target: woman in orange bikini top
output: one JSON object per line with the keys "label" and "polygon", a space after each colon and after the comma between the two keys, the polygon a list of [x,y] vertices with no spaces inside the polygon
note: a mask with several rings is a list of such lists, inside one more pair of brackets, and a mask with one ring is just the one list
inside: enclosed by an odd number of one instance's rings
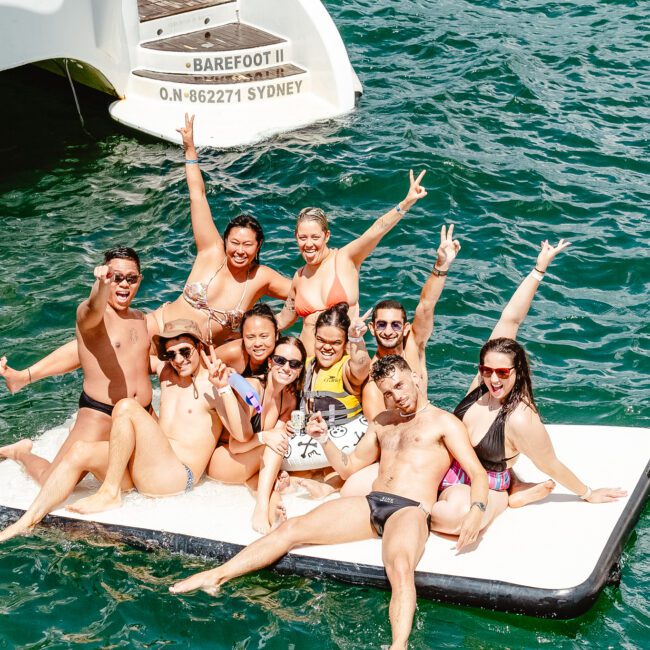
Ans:
{"label": "woman in orange bikini top", "polygon": [[320,208],[305,208],[299,213],[295,229],[296,242],[306,264],[295,273],[285,306],[277,318],[280,329],[284,329],[292,325],[299,317],[303,319],[303,329],[300,337],[310,356],[314,354],[314,326],[319,313],[341,302],[345,302],[351,307],[351,316],[358,315],[359,281],[359,270],[362,263],[374,250],[384,235],[390,231],[416,202],[427,194],[421,183],[425,171],[421,172],[416,179],[410,170],[410,186],[406,197],[380,218],[363,234],[338,250],[329,248],[330,231],[327,218]]}

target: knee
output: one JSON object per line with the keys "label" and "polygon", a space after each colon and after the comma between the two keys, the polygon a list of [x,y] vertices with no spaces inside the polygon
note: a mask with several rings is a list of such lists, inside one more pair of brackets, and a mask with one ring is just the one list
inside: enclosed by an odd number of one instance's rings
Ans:
{"label": "knee", "polygon": [[133,398],[125,398],[118,401],[114,407],[112,415],[113,419],[116,419],[120,417],[127,416],[131,414],[136,410],[142,408],[138,402]]}
{"label": "knee", "polygon": [[71,446],[64,458],[64,460],[68,465],[81,468],[87,464],[90,457],[91,457],[93,444],[82,440],[76,440]]}
{"label": "knee", "polygon": [[385,567],[388,578],[391,584],[402,583],[413,583],[414,567],[412,563],[408,557],[404,555],[399,555],[387,561]]}
{"label": "knee", "polygon": [[302,541],[302,536],[301,517],[295,517],[285,520],[276,530],[277,535],[283,539],[286,544],[291,548]]}

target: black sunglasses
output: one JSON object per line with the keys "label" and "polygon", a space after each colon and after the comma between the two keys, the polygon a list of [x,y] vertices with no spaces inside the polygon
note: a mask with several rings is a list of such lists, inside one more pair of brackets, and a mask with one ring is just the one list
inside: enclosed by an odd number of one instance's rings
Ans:
{"label": "black sunglasses", "polygon": [[275,364],[279,366],[283,366],[288,363],[289,367],[293,370],[297,370],[303,367],[303,362],[298,360],[293,359],[289,360],[282,356],[274,354],[271,358]]}
{"label": "black sunglasses", "polygon": [[196,348],[192,347],[185,347],[175,350],[169,350],[164,352],[164,358],[168,361],[174,361],[177,354],[180,354],[183,359],[188,360],[190,359]]}
{"label": "black sunglasses", "polygon": [[134,273],[124,274],[116,272],[117,273],[113,273],[112,277],[110,278],[113,283],[120,284],[125,280],[130,285],[136,284],[140,280],[140,275]]}

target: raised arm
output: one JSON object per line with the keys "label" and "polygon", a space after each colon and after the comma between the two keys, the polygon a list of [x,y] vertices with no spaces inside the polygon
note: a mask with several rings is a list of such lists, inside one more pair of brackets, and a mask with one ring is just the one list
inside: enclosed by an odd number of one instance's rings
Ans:
{"label": "raised arm", "polygon": [[374,422],[370,423],[366,432],[351,454],[347,454],[331,442],[329,438],[328,427],[320,412],[316,412],[310,418],[305,430],[313,439],[320,443],[327,458],[333,467],[345,481],[354,473],[375,462],[379,459],[380,450],[375,428]]}
{"label": "raised arm", "polygon": [[528,313],[533,299],[545,272],[556,255],[571,244],[561,239],[556,247],[551,246],[547,239],[541,243],[541,250],[537,258],[534,269],[529,273],[519,286],[504,309],[499,320],[491,334],[490,339],[505,337],[515,339],[520,325],[524,320]]}
{"label": "raised arm", "polygon": [[384,236],[401,220],[404,215],[419,199],[424,198],[427,194],[426,190],[420,184],[426,172],[424,169],[415,179],[412,170],[410,170],[410,186],[406,197],[392,209],[377,220],[365,233],[342,248],[340,252],[351,260],[357,268],[372,252]]}
{"label": "raised arm", "polygon": [[579,479],[576,475],[557,458],[549,435],[538,414],[530,408],[516,410],[509,418],[512,441],[515,445],[517,450],[529,457],[536,467],[572,492],[578,497],[591,503],[599,503],[613,501],[628,494],[620,488],[601,488],[593,490]]}
{"label": "raised arm", "polygon": [[88,299],[80,304],[77,310],[77,325],[80,330],[90,330],[100,325],[103,321],[110,291],[110,286],[113,273],[108,265],[102,265],[94,268],[94,275],[96,279]]}
{"label": "raised arm", "polygon": [[12,394],[17,392],[27,385],[48,377],[64,374],[78,369],[80,365],[77,341],[72,339],[24,370],[16,370],[10,367],[5,356],[0,359],[0,376],[5,380],[8,389]]}
{"label": "raised arm", "polygon": [[186,112],[185,117],[185,126],[177,129],[181,136],[186,159],[185,167],[186,177],[190,198],[190,209],[193,232],[197,250],[197,256],[204,252],[217,253],[222,257],[226,254],[223,241],[213,221],[205,190],[205,186],[199,165],[197,152],[194,144],[193,131],[194,114],[190,117]]}
{"label": "raised arm", "polygon": [[430,275],[422,289],[420,299],[415,312],[411,333],[419,350],[423,352],[426,345],[433,331],[434,323],[434,310],[445,284],[448,272],[460,249],[460,243],[453,238],[454,223],[447,228],[444,224],[441,228],[440,244],[437,251],[437,259]]}
{"label": "raised arm", "polygon": [[266,267],[265,271],[268,278],[268,282],[265,294],[266,295],[273,298],[284,299],[288,298],[292,285],[292,280],[269,267]]}
{"label": "raised arm", "polygon": [[365,322],[372,310],[370,309],[362,317],[354,317],[351,322],[348,332],[349,351],[350,357],[346,363],[344,369],[344,378],[348,384],[358,394],[360,387],[367,381],[372,363],[365,345],[364,335],[369,330]]}

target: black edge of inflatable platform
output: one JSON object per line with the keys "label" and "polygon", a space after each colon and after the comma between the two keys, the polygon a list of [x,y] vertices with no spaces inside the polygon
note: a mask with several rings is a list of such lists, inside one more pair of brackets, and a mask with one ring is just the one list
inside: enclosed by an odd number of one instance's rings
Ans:
{"label": "black edge of inflatable platform", "polygon": [[[594,570],[586,581],[574,587],[565,589],[545,589],[477,578],[419,572],[415,572],[418,596],[442,602],[540,617],[567,619],[577,617],[589,610],[604,587],[610,583],[617,583],[618,563],[625,542],[632,531],[643,509],[650,490],[650,461],[640,478],[603,550]],[[216,560],[222,562],[229,559],[242,549],[240,545],[168,532],[115,525],[50,515],[41,522],[52,527],[97,533],[145,550],[163,549]],[[332,578],[348,583],[381,588],[389,588],[383,567],[290,554],[271,567],[278,572]],[[0,505],[0,518],[17,517],[23,514],[23,510]]]}

